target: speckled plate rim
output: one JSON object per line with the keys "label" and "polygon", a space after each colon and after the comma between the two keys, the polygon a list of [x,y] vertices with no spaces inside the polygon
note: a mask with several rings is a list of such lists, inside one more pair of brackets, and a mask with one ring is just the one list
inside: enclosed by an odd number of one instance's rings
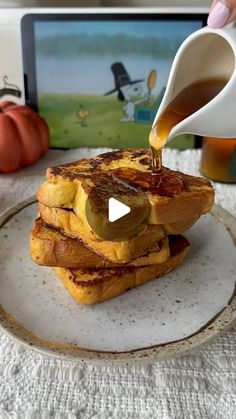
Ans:
{"label": "speckled plate rim", "polygon": [[[236,287],[226,307],[218,313],[206,324],[200,329],[188,337],[180,340],[157,345],[149,347],[132,350],[125,352],[107,352],[82,348],[78,347],[77,345],[48,341],[34,335],[3,310],[0,304],[0,330],[8,335],[19,343],[42,354],[45,354],[54,357],[81,362],[97,364],[121,364],[140,363],[158,361],[180,356],[185,354],[190,350],[197,348],[215,337],[221,332],[229,328],[236,319]],[[212,209],[211,214],[216,220],[224,224],[231,237],[234,244],[236,247],[236,219],[229,213],[220,206],[215,204]],[[26,207],[36,202],[36,197],[34,196],[25,200],[10,208],[0,216],[0,229],[17,213]]]}

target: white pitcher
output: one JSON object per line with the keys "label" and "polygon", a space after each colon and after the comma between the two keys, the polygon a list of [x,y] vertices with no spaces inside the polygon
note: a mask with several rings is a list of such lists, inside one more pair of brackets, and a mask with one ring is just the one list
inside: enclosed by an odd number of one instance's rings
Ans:
{"label": "white pitcher", "polygon": [[210,137],[227,138],[236,138],[236,28],[232,27],[217,30],[206,28],[197,31],[188,37],[182,44],[177,52],[173,62],[164,96],[153,123],[154,128],[159,117],[164,111],[172,100],[186,87],[198,81],[202,80],[218,78],[227,78],[228,82],[218,95],[200,109],[172,128],[168,137],[168,142],[177,135],[188,133],[193,134]]}

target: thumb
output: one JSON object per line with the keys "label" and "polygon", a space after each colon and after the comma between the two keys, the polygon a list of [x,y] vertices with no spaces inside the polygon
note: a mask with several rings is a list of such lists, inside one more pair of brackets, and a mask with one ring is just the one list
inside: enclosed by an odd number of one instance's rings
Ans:
{"label": "thumb", "polygon": [[224,26],[228,23],[235,19],[236,19],[236,0],[214,0],[209,14],[207,23],[209,27],[214,28],[220,28]]}

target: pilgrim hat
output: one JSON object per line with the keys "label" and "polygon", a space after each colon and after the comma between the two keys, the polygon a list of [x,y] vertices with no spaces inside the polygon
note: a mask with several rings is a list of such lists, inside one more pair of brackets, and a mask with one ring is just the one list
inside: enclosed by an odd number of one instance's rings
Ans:
{"label": "pilgrim hat", "polygon": [[121,62],[117,62],[119,63],[114,63],[111,67],[111,69],[113,73],[115,85],[115,88],[105,93],[105,96],[113,93],[116,91],[118,91],[121,87],[137,83],[144,81],[144,79],[135,80],[131,80],[129,75],[126,70],[124,66]]}

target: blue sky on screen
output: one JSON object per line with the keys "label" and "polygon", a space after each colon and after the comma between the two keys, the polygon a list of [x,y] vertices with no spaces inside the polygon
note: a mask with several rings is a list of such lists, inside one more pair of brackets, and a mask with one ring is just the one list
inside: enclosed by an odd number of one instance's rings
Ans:
{"label": "blue sky on screen", "polygon": [[[38,92],[39,96],[48,93],[72,93],[104,95],[106,91],[111,90],[114,86],[114,78],[110,68],[113,63],[118,61],[123,63],[132,80],[139,79],[147,79],[149,72],[153,69],[157,70],[158,77],[158,81],[152,94],[158,94],[166,84],[174,53],[167,57],[159,57],[136,55],[128,55],[122,52],[122,48],[117,56],[110,52],[103,56],[99,53],[87,54],[79,54],[64,59],[53,54],[41,55],[37,49],[36,43],[36,67]],[[80,34],[89,35],[93,38],[100,34],[104,34],[112,36],[122,33],[137,40],[147,38],[158,39],[168,39],[170,45],[173,40],[179,39],[183,40],[193,32],[201,28],[202,24],[202,20],[190,21],[171,21],[167,20],[163,21],[90,21],[83,22],[54,21],[44,22],[35,22],[35,36],[38,41],[48,37],[53,38],[52,43],[57,44],[57,37],[62,37],[66,35],[71,35],[78,39]],[[142,83],[143,87],[143,93],[145,93],[146,85],[146,81]]]}
{"label": "blue sky on screen", "polygon": [[47,36],[53,37],[56,35],[65,35],[82,33],[92,35],[100,33],[104,33],[112,35],[123,32],[129,35],[140,37],[140,38],[154,36],[158,38],[164,35],[171,38],[177,34],[181,34],[183,37],[187,37],[192,32],[199,29],[202,25],[200,21],[171,21],[164,21],[106,21],[72,22],[55,21],[47,22],[36,22],[35,26],[37,39]]}

